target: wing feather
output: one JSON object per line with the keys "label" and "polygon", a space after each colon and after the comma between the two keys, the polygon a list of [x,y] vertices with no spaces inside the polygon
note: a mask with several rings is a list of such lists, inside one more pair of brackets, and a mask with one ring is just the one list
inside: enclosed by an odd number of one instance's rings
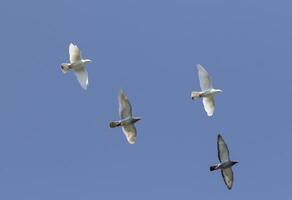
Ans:
{"label": "wing feather", "polygon": [[122,129],[127,139],[127,140],[130,144],[134,144],[136,142],[136,138],[137,134],[136,127],[135,128],[134,124],[130,124],[132,125],[123,126]]}
{"label": "wing feather", "polygon": [[218,157],[221,163],[224,162],[231,160],[229,158],[229,151],[227,146],[223,138],[220,134],[218,134],[217,143],[217,145]]}
{"label": "wing feather", "polygon": [[81,54],[80,49],[76,46],[78,45],[75,45],[71,43],[70,42],[69,48],[70,62],[73,63],[81,60]]}
{"label": "wing feather", "polygon": [[88,73],[86,69],[84,68],[86,67],[81,67],[83,68],[79,68],[73,71],[75,71],[75,74],[82,88],[85,90],[87,89],[88,81]]}
{"label": "wing feather", "polygon": [[125,94],[123,90],[121,90],[119,96],[119,114],[121,119],[124,119],[132,116],[132,108],[127,96]]}
{"label": "wing feather", "polygon": [[225,184],[229,190],[231,190],[233,183],[233,172],[231,166],[230,168],[222,169],[221,172],[222,176],[224,180]]}
{"label": "wing feather", "polygon": [[202,65],[198,64],[197,66],[199,78],[201,90],[203,91],[213,88],[212,83],[212,82],[211,78],[206,70]]}
{"label": "wing feather", "polygon": [[205,97],[203,98],[203,102],[204,108],[208,116],[212,116],[214,114],[215,108],[215,100],[213,96],[209,96],[211,97]]}

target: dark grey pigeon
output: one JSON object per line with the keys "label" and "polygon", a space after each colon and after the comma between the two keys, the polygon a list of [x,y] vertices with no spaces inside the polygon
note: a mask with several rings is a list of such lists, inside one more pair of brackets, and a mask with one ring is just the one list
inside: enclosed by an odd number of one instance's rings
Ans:
{"label": "dark grey pigeon", "polygon": [[239,162],[235,161],[231,161],[229,157],[229,151],[227,146],[223,138],[220,134],[218,134],[217,143],[218,156],[220,163],[216,165],[214,165],[210,167],[210,171],[219,170],[220,168],[222,176],[226,185],[229,190],[232,188],[233,180],[233,172],[231,167],[237,163]]}
{"label": "dark grey pigeon", "polygon": [[128,99],[123,90],[121,90],[119,96],[118,101],[119,99],[119,114],[121,119],[118,121],[113,121],[109,123],[110,128],[113,128],[121,126],[124,133],[127,139],[130,144],[134,144],[136,141],[137,132],[134,124],[142,118],[132,116],[132,107]]}

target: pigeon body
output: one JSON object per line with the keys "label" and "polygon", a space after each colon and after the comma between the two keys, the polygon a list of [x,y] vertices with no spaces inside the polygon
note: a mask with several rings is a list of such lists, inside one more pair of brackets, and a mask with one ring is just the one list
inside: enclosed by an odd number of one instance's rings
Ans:
{"label": "pigeon body", "polygon": [[136,142],[136,138],[137,134],[136,128],[134,124],[138,121],[142,119],[141,118],[132,116],[132,108],[127,96],[125,94],[121,89],[119,96],[119,113],[121,120],[117,121],[113,121],[109,123],[110,128],[113,128],[121,126],[124,133],[127,139],[130,144],[134,144]]}
{"label": "pigeon body", "polygon": [[239,162],[235,161],[225,161],[227,162],[223,162],[216,165],[214,165],[210,167],[210,171],[212,171],[220,169],[225,169],[231,167],[235,164]]}
{"label": "pigeon body", "polygon": [[192,100],[195,100],[201,98],[203,99],[203,103],[205,111],[206,111],[208,116],[212,116],[214,113],[215,107],[215,103],[214,96],[223,91],[219,89],[214,89],[213,87],[211,78],[206,70],[202,65],[198,64],[197,66],[200,84],[200,87],[202,91],[195,91],[191,93]]}
{"label": "pigeon body", "polygon": [[210,88],[212,89],[210,89],[203,91],[196,92],[196,91],[191,93],[193,94],[191,95],[193,100],[197,99],[198,98],[208,97],[212,97],[221,92],[223,91],[219,89]]}
{"label": "pigeon body", "polygon": [[75,45],[71,43],[70,42],[69,49],[70,63],[65,63],[61,64],[61,70],[65,75],[68,71],[73,70],[74,70],[76,76],[82,88],[85,90],[87,89],[88,81],[88,73],[85,67],[86,64],[92,62],[91,60],[87,59],[82,59],[81,52],[79,48]]}
{"label": "pigeon body", "polygon": [[125,126],[133,124],[140,120],[140,118],[131,117],[117,121],[110,122],[110,127],[113,128],[119,126]]}
{"label": "pigeon body", "polygon": [[222,136],[219,134],[217,138],[217,144],[218,156],[220,163],[216,165],[214,165],[210,167],[210,171],[219,170],[221,170],[221,173],[223,178],[226,185],[229,190],[232,188],[233,182],[233,172],[231,167],[237,163],[239,162],[235,161],[231,161],[229,157],[229,151],[227,146]]}

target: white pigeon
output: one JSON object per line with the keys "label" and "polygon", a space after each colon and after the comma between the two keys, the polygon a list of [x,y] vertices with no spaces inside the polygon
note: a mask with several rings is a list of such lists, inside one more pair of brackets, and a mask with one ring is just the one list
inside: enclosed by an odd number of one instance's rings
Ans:
{"label": "white pigeon", "polygon": [[61,70],[65,75],[69,70],[73,69],[78,80],[82,88],[85,90],[87,89],[88,81],[88,73],[85,67],[85,64],[92,62],[91,60],[87,59],[82,59],[81,52],[79,48],[75,45],[71,43],[70,43],[69,47],[70,63],[65,63],[61,64]]}
{"label": "white pigeon", "polygon": [[232,166],[239,162],[237,161],[231,161],[229,157],[229,152],[228,147],[225,142],[223,138],[220,134],[218,134],[217,141],[217,146],[218,156],[220,163],[212,166],[210,167],[210,171],[219,170],[221,170],[221,173],[223,178],[226,185],[229,190],[232,188],[233,182],[233,175]]}
{"label": "white pigeon", "polygon": [[127,96],[125,94],[123,90],[121,90],[119,96],[118,101],[119,99],[119,113],[121,120],[117,121],[113,121],[109,123],[110,128],[113,128],[121,126],[124,133],[127,139],[127,140],[130,144],[134,144],[136,142],[136,138],[137,134],[136,128],[134,124],[138,121],[142,119],[138,117],[132,117],[132,108]]}
{"label": "white pigeon", "polygon": [[212,116],[214,113],[215,107],[215,103],[214,96],[219,93],[223,91],[219,89],[214,89],[213,87],[211,78],[206,70],[202,65],[198,64],[197,66],[199,79],[200,83],[200,87],[202,91],[195,91],[191,93],[191,96],[193,100],[195,100],[202,97],[203,101],[204,108],[208,116]]}

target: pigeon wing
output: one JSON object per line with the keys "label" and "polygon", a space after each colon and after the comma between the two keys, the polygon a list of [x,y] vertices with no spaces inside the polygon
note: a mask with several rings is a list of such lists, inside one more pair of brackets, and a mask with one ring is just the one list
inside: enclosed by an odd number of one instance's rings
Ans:
{"label": "pigeon wing", "polygon": [[230,168],[222,169],[221,172],[223,178],[226,185],[229,190],[232,188],[233,182],[233,172],[231,166]]}
{"label": "pigeon wing", "polygon": [[132,116],[132,108],[127,96],[125,94],[123,90],[121,90],[119,96],[119,114],[121,119],[124,119]]}
{"label": "pigeon wing", "polygon": [[222,136],[219,134],[217,139],[217,143],[218,157],[221,163],[224,162],[231,160],[229,158],[229,151],[227,146]]}
{"label": "pigeon wing", "polygon": [[85,90],[87,89],[88,81],[88,73],[86,69],[84,68],[86,67],[83,67],[75,70],[75,74],[82,88]]}
{"label": "pigeon wing", "polygon": [[203,99],[203,103],[205,111],[206,111],[208,116],[212,116],[214,114],[215,108],[215,101],[213,96],[209,96],[211,97],[204,97]]}
{"label": "pigeon wing", "polygon": [[212,82],[211,78],[206,70],[202,65],[198,64],[197,66],[199,78],[201,90],[203,91],[213,88],[212,83]]}
{"label": "pigeon wing", "polygon": [[70,62],[73,63],[81,60],[81,53],[78,47],[75,45],[71,43],[70,42],[69,48]]}
{"label": "pigeon wing", "polygon": [[136,142],[136,138],[137,134],[136,127],[135,128],[134,124],[130,124],[132,125],[123,126],[122,129],[127,139],[127,140],[130,144],[134,144]]}

